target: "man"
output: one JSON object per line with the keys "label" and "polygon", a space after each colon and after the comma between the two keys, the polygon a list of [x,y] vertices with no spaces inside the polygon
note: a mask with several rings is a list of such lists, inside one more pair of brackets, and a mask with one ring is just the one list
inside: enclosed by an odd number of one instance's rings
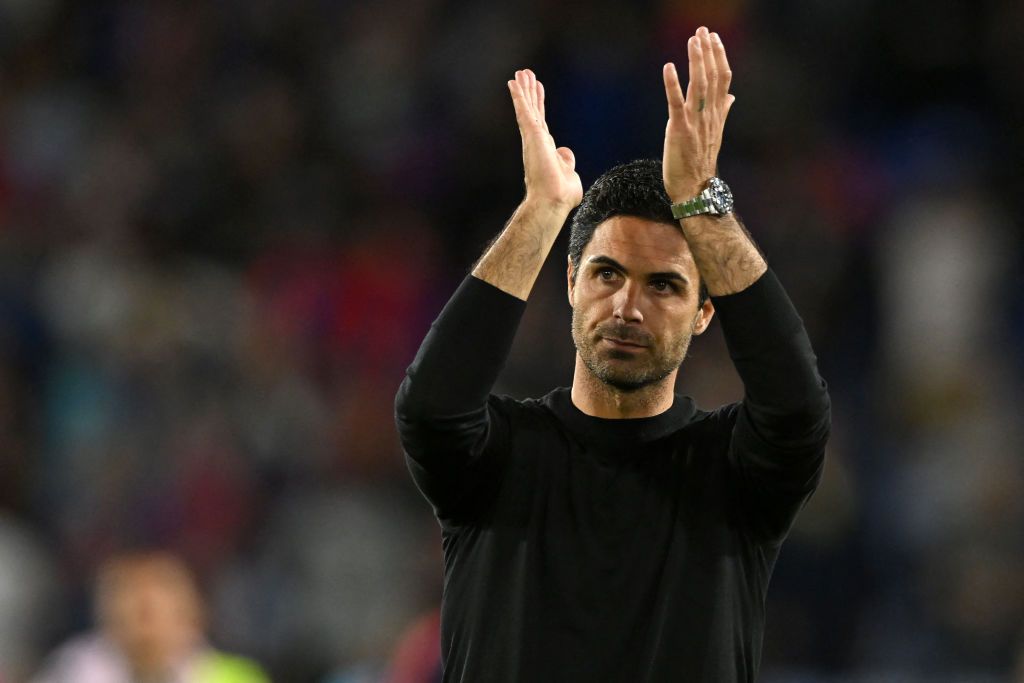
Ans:
{"label": "man", "polygon": [[[729,190],[714,177],[726,116],[733,102],[727,58],[720,38],[702,26],[688,42],[689,83],[685,98],[674,65],[663,68],[669,112],[662,163],[631,163],[606,173],[584,196],[571,150],[556,147],[545,125],[543,88],[530,71],[519,71],[509,85],[523,142],[526,198],[446,306],[421,346],[396,397],[396,420],[413,477],[441,523],[445,564],[441,639],[445,681],[521,681],[726,682],[755,680],[760,658],[766,588],[781,542],[819,478],[829,426],[829,399],[801,320],[731,208]],[[490,395],[538,272],[567,216],[582,201],[573,222],[567,278],[577,356],[572,386],[524,402]],[[743,400],[708,413],[674,392],[675,378],[692,336],[703,333],[716,310],[745,392]]]}
{"label": "man", "polygon": [[203,633],[202,602],[192,574],[180,559],[170,553],[145,551],[121,554],[110,559],[101,569],[97,577],[96,602],[100,631],[74,638],[55,652],[44,669],[32,683],[268,683],[268,679],[258,666],[248,660],[223,654],[207,645]]}

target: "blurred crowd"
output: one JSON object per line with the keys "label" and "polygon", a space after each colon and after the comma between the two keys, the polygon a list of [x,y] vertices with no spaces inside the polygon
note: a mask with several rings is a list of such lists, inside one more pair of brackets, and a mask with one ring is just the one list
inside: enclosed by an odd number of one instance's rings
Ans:
{"label": "blurred crowd", "polygon": [[[1024,681],[1024,332],[1024,252],[1021,227],[1024,136],[1024,5],[1016,0],[989,3],[904,1],[602,0],[584,5],[546,1],[140,0],[0,0],[0,682],[22,683],[54,663],[61,643],[96,628],[93,592],[111,557],[159,546],[184,559],[204,596],[210,644],[256,663],[280,683],[425,683],[436,678],[433,649],[441,573],[439,529],[408,478],[391,419],[394,391],[433,317],[522,195],[519,140],[505,82],[518,67],[531,66],[547,86],[549,123],[557,142],[574,150],[585,185],[616,162],[660,155],[666,113],[659,66],[685,60],[684,38],[702,23],[722,34],[733,68],[736,97],[720,162],[743,217],[802,313],[832,392],[834,426],[824,481],[783,549],[770,592],[762,679],[769,681]],[[572,354],[561,240],[536,288],[498,392],[528,397],[571,382]],[[693,344],[678,387],[707,408],[739,399],[743,392],[716,330]]]}

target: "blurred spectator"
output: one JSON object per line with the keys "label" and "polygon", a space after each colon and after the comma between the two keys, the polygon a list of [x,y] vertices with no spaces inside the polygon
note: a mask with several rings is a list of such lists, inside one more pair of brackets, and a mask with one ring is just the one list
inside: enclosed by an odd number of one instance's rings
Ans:
{"label": "blurred spectator", "polygon": [[0,511],[0,681],[15,681],[24,680],[34,662],[35,653],[46,633],[45,629],[52,621],[51,611],[56,595],[56,574],[50,557],[36,537],[21,523]]}
{"label": "blurred spectator", "polygon": [[442,668],[440,638],[440,608],[420,616],[409,626],[399,639],[392,658],[380,683],[439,683],[442,679]]}
{"label": "blurred spectator", "polygon": [[211,647],[204,638],[204,608],[193,576],[177,557],[164,552],[136,552],[115,556],[101,568],[96,585],[96,614],[100,629],[74,638],[57,649],[33,683],[269,683],[269,679],[256,664],[245,659],[224,654]]}

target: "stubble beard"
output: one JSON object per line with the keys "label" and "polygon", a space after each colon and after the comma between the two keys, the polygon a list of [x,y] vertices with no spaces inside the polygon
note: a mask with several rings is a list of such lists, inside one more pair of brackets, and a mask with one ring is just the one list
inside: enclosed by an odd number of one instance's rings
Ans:
{"label": "stubble beard", "polygon": [[600,325],[589,334],[578,311],[575,307],[572,316],[572,333],[575,346],[581,359],[591,374],[604,384],[624,393],[632,393],[663,380],[681,365],[692,339],[692,330],[686,330],[677,338],[672,340],[669,348],[661,352],[652,345],[637,351],[628,351],[607,347],[600,348],[602,334],[629,340],[628,334],[613,325]]}

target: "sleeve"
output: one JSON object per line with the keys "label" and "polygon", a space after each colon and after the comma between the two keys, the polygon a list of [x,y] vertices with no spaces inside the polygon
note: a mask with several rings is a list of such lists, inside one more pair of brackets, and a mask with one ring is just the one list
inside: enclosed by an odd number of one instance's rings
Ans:
{"label": "sleeve", "polygon": [[398,390],[395,401],[395,421],[410,472],[420,491],[433,506],[438,517],[451,516],[464,506],[468,496],[494,480],[508,451],[510,438],[509,413],[503,403],[489,394],[506,361],[526,303],[471,275],[462,283],[432,325]]}
{"label": "sleeve", "polygon": [[744,385],[744,398],[736,407],[728,452],[730,466],[743,483],[742,505],[753,528],[771,541],[782,542],[797,513],[820,481],[826,444],[830,429],[830,401],[826,383],[819,375],[815,356],[803,323],[774,273],[769,270],[752,285],[741,292],[713,299],[731,358]]}

